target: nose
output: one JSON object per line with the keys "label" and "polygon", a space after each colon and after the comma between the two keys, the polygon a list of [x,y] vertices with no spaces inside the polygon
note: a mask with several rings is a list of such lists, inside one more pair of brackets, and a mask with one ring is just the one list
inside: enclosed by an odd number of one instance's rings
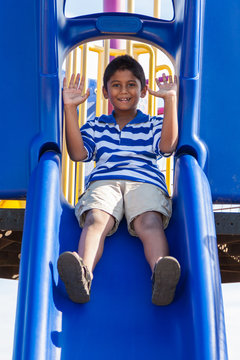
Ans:
{"label": "nose", "polygon": [[127,86],[126,85],[122,85],[120,91],[122,93],[127,93]]}

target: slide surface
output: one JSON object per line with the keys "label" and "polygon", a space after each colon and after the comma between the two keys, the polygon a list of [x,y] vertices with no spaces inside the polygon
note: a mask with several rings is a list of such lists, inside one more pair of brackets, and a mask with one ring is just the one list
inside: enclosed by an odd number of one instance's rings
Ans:
{"label": "slide surface", "polygon": [[166,307],[158,307],[151,304],[151,273],[144,257],[142,246],[138,239],[129,235],[124,220],[116,234],[106,240],[104,255],[95,270],[90,303],[81,305],[73,303],[68,299],[63,285],[58,276],[56,265],[59,254],[67,250],[76,250],[80,232],[73,210],[61,196],[59,156],[53,152],[47,152],[41,158],[38,166],[32,176],[28,194],[20,274],[19,294],[15,333],[14,359],[69,359],[93,360],[98,359],[124,360],[169,359],[200,360],[227,359],[227,354],[222,303],[221,286],[215,230],[209,186],[204,174],[193,157],[189,155],[181,156],[176,162],[174,195],[173,199],[174,211],[167,233],[172,255],[178,258],[182,267],[182,273],[174,302]]}

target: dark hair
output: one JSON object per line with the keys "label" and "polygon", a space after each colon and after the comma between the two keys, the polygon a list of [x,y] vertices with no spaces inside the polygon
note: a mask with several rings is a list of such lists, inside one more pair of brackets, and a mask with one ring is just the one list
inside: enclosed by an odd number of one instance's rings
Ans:
{"label": "dark hair", "polygon": [[146,84],[146,81],[144,71],[142,67],[139,62],[138,63],[135,59],[128,55],[123,55],[117,57],[110,62],[106,68],[104,73],[103,80],[103,85],[106,90],[107,90],[107,83],[117,70],[127,70],[131,71],[136,78],[140,80],[141,84],[141,91]]}

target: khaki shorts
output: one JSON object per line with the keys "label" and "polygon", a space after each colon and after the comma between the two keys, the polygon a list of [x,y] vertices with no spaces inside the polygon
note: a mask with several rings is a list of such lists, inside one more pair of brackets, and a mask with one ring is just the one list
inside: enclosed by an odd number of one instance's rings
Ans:
{"label": "khaki shorts", "polygon": [[125,180],[101,180],[92,182],[88,188],[79,199],[75,209],[75,214],[78,220],[80,227],[84,226],[85,219],[87,211],[93,209],[103,210],[111,215],[115,218],[115,224],[108,236],[112,235],[116,231],[121,220],[125,214],[128,226],[128,230],[131,235],[136,236],[133,225],[133,220],[139,215],[149,211],[155,211],[161,213],[163,217],[163,222],[164,230],[168,225],[172,211],[172,200],[167,196],[163,190],[156,186],[151,184]]}

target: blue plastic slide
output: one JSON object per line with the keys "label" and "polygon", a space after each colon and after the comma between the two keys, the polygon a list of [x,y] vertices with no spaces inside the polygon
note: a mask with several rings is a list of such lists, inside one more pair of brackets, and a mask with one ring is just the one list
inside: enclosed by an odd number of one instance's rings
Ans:
{"label": "blue plastic slide", "polygon": [[95,271],[90,303],[84,304],[74,304],[68,298],[63,284],[59,278],[56,265],[59,254],[66,250],[76,250],[80,232],[73,210],[61,196],[59,155],[53,152],[46,152],[41,158],[38,166],[32,175],[28,194],[21,263],[14,352],[13,359],[18,360],[59,359],[110,360],[157,359],[212,360],[227,359],[227,355],[221,292],[221,287],[215,229],[209,185],[203,172],[194,158],[185,154],[176,160],[174,199],[174,212],[167,233],[172,255],[178,258],[182,267],[182,273],[174,302],[167,307],[156,307],[151,302],[151,273],[144,257],[142,246],[139,240],[129,235],[124,221],[114,236],[107,238],[104,254]]}

